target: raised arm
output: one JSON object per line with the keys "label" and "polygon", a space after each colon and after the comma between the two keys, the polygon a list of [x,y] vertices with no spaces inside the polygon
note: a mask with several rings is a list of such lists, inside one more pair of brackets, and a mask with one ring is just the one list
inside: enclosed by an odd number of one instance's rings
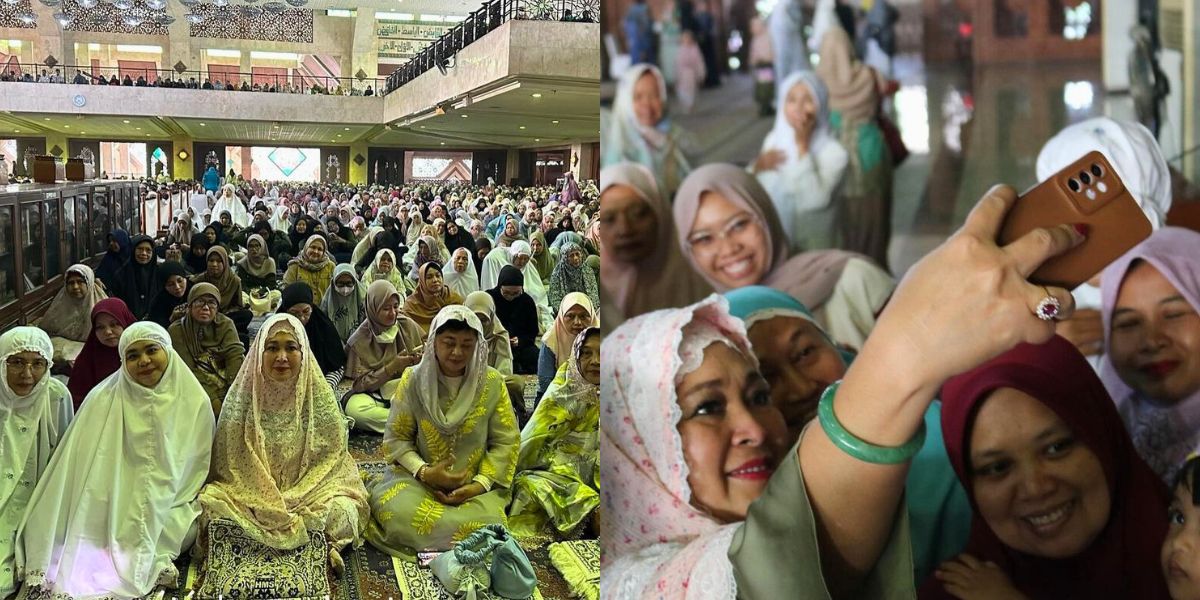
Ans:
{"label": "raised arm", "polygon": [[[957,233],[913,267],[904,279],[832,399],[835,418],[852,436],[879,446],[896,447],[907,443],[917,432],[927,408],[945,380],[1011,348],[1021,342],[1042,343],[1055,333],[1054,321],[1041,320],[1033,312],[1048,294],[1061,302],[1058,317],[1069,317],[1075,305],[1067,289],[1036,287],[1025,280],[1040,263],[1082,242],[1085,236],[1071,224],[1035,231],[1003,248],[994,243],[1004,218],[1017,196],[1010,186],[996,186],[986,194]],[[835,597],[851,593],[862,575],[869,571],[886,545],[904,488],[908,464],[873,464],[853,457],[834,443],[822,427],[816,424],[808,428],[799,447],[800,465],[817,522],[823,567],[829,588]]]}

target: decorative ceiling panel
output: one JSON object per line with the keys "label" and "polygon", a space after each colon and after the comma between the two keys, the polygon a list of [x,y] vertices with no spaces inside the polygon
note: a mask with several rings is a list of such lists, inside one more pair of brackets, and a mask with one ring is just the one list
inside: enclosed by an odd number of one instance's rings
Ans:
{"label": "decorative ceiling panel", "polygon": [[313,11],[306,9],[288,9],[279,14],[266,13],[254,18],[247,18],[239,11],[222,10],[206,3],[192,7],[192,14],[203,15],[203,22],[190,24],[190,37],[255,40],[307,43],[313,43]]}
{"label": "decorative ceiling panel", "polygon": [[[130,10],[122,10],[109,3],[101,2],[90,8],[84,8],[73,2],[63,2],[61,10],[70,17],[70,23],[62,28],[66,31],[72,31],[134,34],[164,36],[168,35],[168,27],[150,19],[149,16],[158,13],[149,8],[144,1],[137,1]],[[137,14],[145,17],[139,25],[131,26],[132,21],[127,22],[127,17]]]}
{"label": "decorative ceiling panel", "polygon": [[[32,21],[28,21],[28,15],[35,14],[32,8],[30,0],[20,0],[15,4],[9,4],[6,2],[0,2],[0,28],[21,28],[32,29],[37,27],[36,20]],[[25,16],[24,20],[20,17]]]}

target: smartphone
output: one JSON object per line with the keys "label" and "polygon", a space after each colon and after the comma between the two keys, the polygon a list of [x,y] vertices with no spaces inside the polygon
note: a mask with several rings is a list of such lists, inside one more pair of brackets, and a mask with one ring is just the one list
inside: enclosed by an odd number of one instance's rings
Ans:
{"label": "smartphone", "polygon": [[1041,285],[1062,287],[1071,290],[1090,279],[1151,234],[1152,225],[1110,164],[1100,152],[1092,151],[1023,193],[1009,212],[997,240],[1003,246],[1038,228],[1079,223],[1089,226],[1088,239],[1080,245],[1043,263],[1029,278],[1030,282]]}

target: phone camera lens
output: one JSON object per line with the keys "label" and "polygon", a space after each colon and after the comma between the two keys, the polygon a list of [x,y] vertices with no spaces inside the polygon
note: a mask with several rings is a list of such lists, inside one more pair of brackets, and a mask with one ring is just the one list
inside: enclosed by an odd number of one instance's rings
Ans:
{"label": "phone camera lens", "polygon": [[1068,187],[1071,191],[1076,192],[1080,191],[1081,187],[1078,181],[1074,178],[1070,178],[1067,183]]}
{"label": "phone camera lens", "polygon": [[1091,182],[1091,177],[1087,171],[1081,171],[1079,175],[1080,181],[1085,185],[1089,185]]}
{"label": "phone camera lens", "polygon": [[1104,173],[1103,168],[1099,164],[1093,163],[1091,166],[1091,171],[1094,176],[1098,178],[1102,178]]}

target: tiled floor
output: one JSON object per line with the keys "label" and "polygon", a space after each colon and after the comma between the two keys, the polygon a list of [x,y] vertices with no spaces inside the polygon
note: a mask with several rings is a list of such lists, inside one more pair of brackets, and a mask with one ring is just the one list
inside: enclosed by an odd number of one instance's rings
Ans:
{"label": "tiled floor", "polygon": [[[1101,114],[1125,118],[1130,112],[1128,97],[1104,97],[1099,63],[1048,63],[971,69],[961,64],[925,65],[917,54],[897,57],[894,76],[902,86],[893,101],[891,113],[912,155],[896,171],[890,263],[898,276],[957,228],[976,201],[993,183],[1009,183],[1021,191],[1035,183],[1035,160],[1043,143],[1065,125]],[[753,84],[748,75],[739,74],[727,77],[721,87],[702,91],[690,115],[674,115],[675,121],[692,134],[698,164],[717,161],[745,164],[753,159],[772,124],[772,117],[758,117],[753,98]],[[609,100],[616,87],[609,81],[602,86],[602,96]]]}

